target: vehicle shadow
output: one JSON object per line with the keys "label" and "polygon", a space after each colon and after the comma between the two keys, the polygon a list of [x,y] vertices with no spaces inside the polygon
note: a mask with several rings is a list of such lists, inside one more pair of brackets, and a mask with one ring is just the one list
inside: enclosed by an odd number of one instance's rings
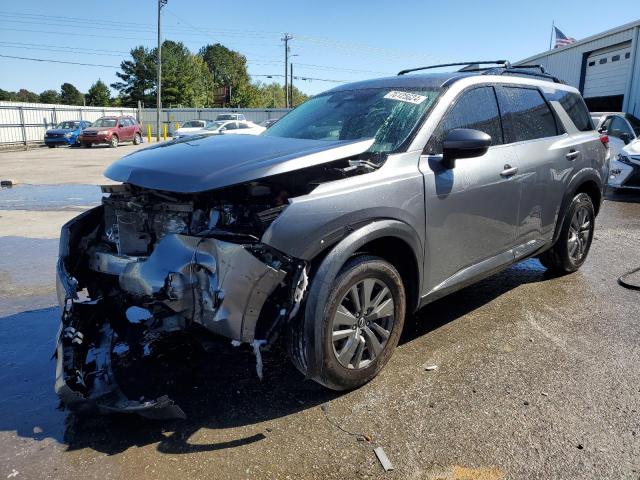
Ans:
{"label": "vehicle shadow", "polygon": [[537,259],[529,259],[513,265],[506,270],[489,277],[477,283],[433,302],[420,309],[413,318],[406,322],[400,344],[407,343],[469,313],[521,285],[529,283],[536,283],[553,279],[554,275],[548,272]]}
{"label": "vehicle shadow", "polygon": [[[270,421],[321,405],[342,395],[324,388],[312,381],[307,381],[291,364],[281,347],[264,353],[264,381],[257,380],[255,356],[248,347],[232,347],[229,341],[218,342],[205,353],[187,362],[176,372],[159,371],[160,387],[186,412],[187,420],[153,421],[135,415],[81,416],[61,410],[53,390],[55,363],[51,358],[54,337],[58,326],[58,308],[48,308],[0,318],[0,364],[8,366],[0,374],[0,379],[8,388],[5,402],[0,405],[0,431],[15,431],[18,436],[40,440],[52,437],[70,450],[91,449],[112,456],[133,447],[157,443],[158,452],[176,454],[222,450],[261,441],[269,435]],[[466,314],[524,283],[543,281],[550,278],[537,260],[529,260],[463,290],[428,305],[406,324],[400,346]],[[237,428],[238,438],[211,443],[191,440],[200,429],[219,430]]]}

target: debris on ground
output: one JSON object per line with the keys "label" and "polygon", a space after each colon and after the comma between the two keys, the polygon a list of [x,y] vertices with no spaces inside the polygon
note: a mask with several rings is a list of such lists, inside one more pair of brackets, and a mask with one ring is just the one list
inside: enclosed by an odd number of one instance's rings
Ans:
{"label": "debris on ground", "polygon": [[15,183],[15,181],[11,179],[0,179],[0,186],[3,187],[12,187]]}
{"label": "debris on ground", "polygon": [[374,449],[374,453],[375,453],[377,457],[385,471],[393,471],[394,469],[393,465],[387,456],[385,452],[382,447],[378,447]]}
{"label": "debris on ground", "polygon": [[329,409],[329,402],[326,402],[321,405],[321,409],[323,412],[328,422],[335,427],[345,433],[349,435],[357,437],[357,441],[363,441],[370,442],[372,441],[372,437],[368,435],[362,433],[352,432],[344,428],[339,424],[330,418],[328,413]]}
{"label": "debris on ground", "polygon": [[14,469],[13,468],[11,473],[7,475],[7,478],[13,478],[15,477],[20,473],[16,470]]}
{"label": "debris on ground", "polygon": [[438,366],[436,365],[426,365],[424,368],[425,371],[434,371],[438,369]]}
{"label": "debris on ground", "polygon": [[548,393],[546,392],[541,392],[541,395],[544,396],[548,396]]}

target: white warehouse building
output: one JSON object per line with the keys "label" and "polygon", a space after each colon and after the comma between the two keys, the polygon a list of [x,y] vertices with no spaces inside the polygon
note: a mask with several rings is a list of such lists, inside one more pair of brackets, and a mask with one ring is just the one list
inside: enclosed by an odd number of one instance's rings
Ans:
{"label": "white warehouse building", "polygon": [[536,64],[541,65],[550,73],[580,90],[590,111],[624,111],[640,117],[640,20],[583,39],[572,44],[535,55],[515,63],[515,65],[523,65]]}

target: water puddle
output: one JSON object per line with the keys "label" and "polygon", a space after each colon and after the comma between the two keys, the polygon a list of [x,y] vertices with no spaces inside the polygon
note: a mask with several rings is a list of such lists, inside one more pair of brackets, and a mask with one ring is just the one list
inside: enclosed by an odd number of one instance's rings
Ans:
{"label": "water puddle", "polygon": [[102,194],[99,186],[93,185],[64,184],[62,185],[18,185],[8,188],[4,187],[0,189],[0,210],[35,210],[39,211],[54,210],[63,210],[70,207],[81,206],[92,206],[99,205]]}

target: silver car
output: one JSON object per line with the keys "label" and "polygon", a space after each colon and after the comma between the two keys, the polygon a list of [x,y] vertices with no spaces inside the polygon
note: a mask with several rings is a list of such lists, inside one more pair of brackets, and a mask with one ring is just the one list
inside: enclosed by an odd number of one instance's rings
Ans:
{"label": "silver car", "polygon": [[140,413],[152,417],[181,417],[184,412],[166,396],[129,398],[118,385],[119,369],[128,369],[127,378],[135,374],[135,366],[175,341],[203,342],[209,334],[250,345],[257,358],[258,376],[262,376],[261,350],[283,340],[294,364],[306,376],[333,390],[353,389],[371,380],[386,364],[399,340],[406,317],[428,303],[530,257],[538,257],[544,266],[560,275],[576,271],[587,258],[607,176],[607,140],[595,130],[579,91],[541,72],[519,69],[503,63],[490,68],[468,68],[450,73],[414,73],[344,85],[314,97],[286,115],[260,136],[224,135],[154,146],[127,155],[107,168],[106,176],[121,184],[103,187],[103,203],[62,227],[57,279],[62,321],[57,349],[56,392],[69,408]]}

